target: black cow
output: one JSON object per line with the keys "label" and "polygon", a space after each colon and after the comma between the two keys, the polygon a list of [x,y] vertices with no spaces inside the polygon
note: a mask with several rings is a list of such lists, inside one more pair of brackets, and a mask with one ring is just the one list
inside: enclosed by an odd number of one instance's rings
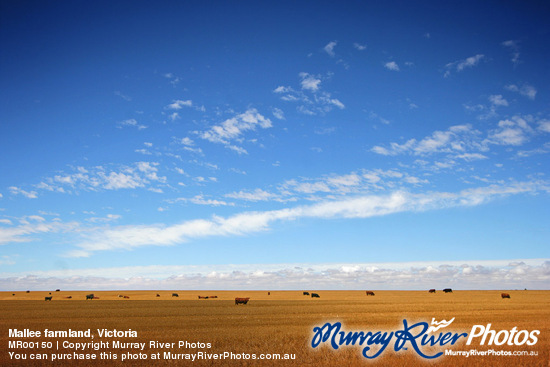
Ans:
{"label": "black cow", "polygon": [[179,297],[178,293],[172,293],[172,297]]}
{"label": "black cow", "polygon": [[94,294],[87,294],[86,296],[86,300],[90,299],[91,300],[95,299],[94,298]]}
{"label": "black cow", "polygon": [[320,296],[316,293],[311,293],[311,297],[314,298],[320,298]]}
{"label": "black cow", "polygon": [[442,290],[444,291],[442,292],[447,293],[451,293],[453,292],[451,288],[446,288]]}
{"label": "black cow", "polygon": [[309,296],[311,294],[309,292],[305,292],[304,290],[303,295]]}
{"label": "black cow", "polygon": [[45,299],[45,301],[51,301],[52,300],[52,296],[46,296]]}

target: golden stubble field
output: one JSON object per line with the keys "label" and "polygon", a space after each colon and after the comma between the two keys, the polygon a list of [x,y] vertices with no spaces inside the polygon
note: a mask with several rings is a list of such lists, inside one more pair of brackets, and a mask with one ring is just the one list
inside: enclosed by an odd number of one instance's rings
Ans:
{"label": "golden stubble field", "polygon": [[[501,299],[499,291],[455,291],[451,294],[410,291],[375,291],[376,296],[366,296],[364,291],[314,291],[321,296],[317,300],[303,295],[301,291],[255,291],[103,291],[87,292],[63,290],[59,292],[51,291],[52,301],[43,300],[50,292],[0,292],[1,333],[0,338],[0,366],[76,365],[81,366],[156,366],[179,365],[206,366],[363,366],[371,365],[384,366],[549,366],[550,330],[550,291],[504,291],[511,294],[511,299]],[[310,347],[314,327],[329,322],[340,321],[346,331],[394,331],[403,329],[403,319],[407,319],[409,323],[451,320],[454,316],[455,320],[445,331],[469,333],[473,325],[491,323],[491,330],[541,330],[535,346],[480,346],[478,341],[467,347],[464,338],[448,349],[458,350],[535,351],[539,356],[481,356],[469,357],[443,356],[433,361],[419,358],[411,349],[394,352],[392,342],[381,356],[373,360],[366,360],[361,354],[362,346],[347,346],[337,350],[324,346],[314,349]],[[86,350],[77,353],[95,353],[99,360],[85,361],[66,360],[62,362],[29,360],[31,352],[51,354],[51,350],[31,349],[9,349],[9,340],[39,341],[53,341],[53,353],[72,354],[72,349],[55,350],[55,341],[89,342],[91,338],[9,338],[8,329],[51,330],[91,330],[95,335],[93,341],[146,342],[145,350],[119,349]],[[296,355],[294,360],[266,361],[241,359],[203,360],[196,361],[163,359],[164,351],[179,354],[195,353],[200,351],[207,353],[261,354],[272,353]],[[133,330],[137,332],[137,338],[99,338],[97,329]],[[120,357],[129,352],[147,354],[148,360],[121,361]],[[211,343],[211,348],[178,348],[178,341],[193,343]],[[162,349],[150,348],[149,341],[174,342],[174,348]],[[110,352],[119,356],[118,360],[100,360],[100,352]],[[234,297],[251,297],[248,305],[235,305]],[[9,352],[27,354],[27,360],[10,359]],[[422,348],[428,354],[445,350],[447,346],[437,349]],[[84,300],[87,293],[92,293],[100,299]],[[151,360],[151,354],[160,353],[160,360]],[[198,299],[198,296],[218,296],[214,299]],[[172,293],[178,293],[179,297],[172,297]]]}

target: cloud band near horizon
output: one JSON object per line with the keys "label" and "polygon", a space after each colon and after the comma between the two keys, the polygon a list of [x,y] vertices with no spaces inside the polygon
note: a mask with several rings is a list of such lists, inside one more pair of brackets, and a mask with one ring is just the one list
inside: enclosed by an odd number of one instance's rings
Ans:
{"label": "cloud band near horizon", "polygon": [[515,182],[507,185],[493,185],[464,190],[455,193],[441,192],[414,194],[404,191],[396,191],[392,194],[376,196],[362,196],[322,202],[310,205],[304,205],[276,210],[244,212],[226,218],[214,215],[211,219],[199,219],[186,221],[172,225],[139,225],[97,228],[92,232],[88,232],[76,245],[76,249],[63,255],[67,257],[89,257],[93,252],[112,250],[130,250],[145,246],[169,246],[188,242],[194,239],[216,236],[240,236],[268,230],[275,222],[294,221],[304,218],[325,219],[325,220],[343,218],[348,219],[381,216],[402,212],[417,212],[464,206],[476,206],[503,196],[528,193],[533,194],[544,191],[549,193],[550,187],[546,181]]}
{"label": "cloud band near horizon", "polygon": [[459,290],[520,289],[548,289],[550,278],[550,259],[517,259],[515,260],[483,260],[428,262],[382,263],[340,263],[252,264],[208,265],[158,265],[69,270],[38,271],[33,274],[15,273],[0,273],[0,290],[9,291],[62,289],[67,290],[160,290],[164,289],[207,290],[299,290],[304,289],[327,290],[357,290],[361,289],[384,290],[424,290],[434,288],[439,289],[449,287]]}

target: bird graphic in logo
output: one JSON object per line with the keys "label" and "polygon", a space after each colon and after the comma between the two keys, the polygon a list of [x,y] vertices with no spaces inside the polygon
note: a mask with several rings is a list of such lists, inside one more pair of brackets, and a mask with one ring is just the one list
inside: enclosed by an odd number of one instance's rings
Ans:
{"label": "bird graphic in logo", "polygon": [[427,333],[434,332],[442,328],[444,328],[448,326],[454,321],[455,317],[453,317],[450,321],[442,320],[439,322],[435,321],[435,318],[432,318],[432,323],[431,321],[432,326],[429,327],[427,331]]}

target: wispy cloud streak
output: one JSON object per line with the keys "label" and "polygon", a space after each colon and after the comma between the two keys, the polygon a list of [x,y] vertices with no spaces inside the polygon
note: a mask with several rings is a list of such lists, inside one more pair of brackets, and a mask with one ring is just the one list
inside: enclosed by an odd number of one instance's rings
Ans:
{"label": "wispy cloud streak", "polygon": [[465,190],[456,193],[440,192],[425,194],[413,194],[402,191],[397,191],[389,195],[355,197],[277,210],[245,212],[227,217],[214,216],[210,219],[196,219],[169,226],[161,225],[152,225],[109,227],[92,231],[76,245],[77,249],[66,254],[69,257],[86,257],[97,251],[130,250],[144,246],[164,246],[177,245],[197,239],[214,236],[241,236],[269,230],[276,222],[293,221],[306,218],[322,219],[355,218],[366,218],[402,212],[416,212],[463,206],[481,205],[498,197],[543,191],[550,192],[548,182],[520,182],[507,185],[494,185]]}

